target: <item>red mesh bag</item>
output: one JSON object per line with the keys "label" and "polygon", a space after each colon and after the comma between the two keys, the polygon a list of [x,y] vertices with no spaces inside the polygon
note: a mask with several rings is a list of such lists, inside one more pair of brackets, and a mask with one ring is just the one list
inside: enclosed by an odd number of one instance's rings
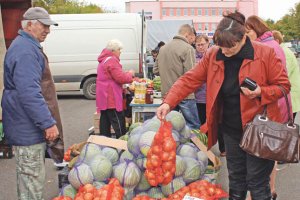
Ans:
{"label": "red mesh bag", "polygon": [[165,185],[171,182],[175,173],[176,169],[176,143],[172,135],[172,127],[171,123],[166,121],[162,121],[161,125],[158,131],[155,136],[150,149],[147,154],[147,158],[145,176],[151,186],[156,186],[159,184]]}

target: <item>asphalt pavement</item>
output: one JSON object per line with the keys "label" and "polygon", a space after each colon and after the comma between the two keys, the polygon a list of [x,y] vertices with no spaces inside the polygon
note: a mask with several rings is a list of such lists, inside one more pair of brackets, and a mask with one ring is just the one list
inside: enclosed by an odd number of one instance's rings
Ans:
{"label": "asphalt pavement", "polygon": [[[59,98],[59,104],[64,130],[64,138],[66,147],[78,142],[86,141],[88,137],[88,130],[93,124],[93,114],[95,110],[95,101],[91,100],[87,100],[82,96],[61,95]],[[300,182],[300,168],[299,164],[293,164],[278,172],[276,187],[278,195],[277,200],[300,200],[300,192],[299,188]],[[16,187],[15,158],[10,159],[0,159],[0,200],[17,200],[16,191]],[[45,200],[50,200],[59,194],[58,183],[58,174],[59,172],[50,159],[46,159],[46,171]],[[222,165],[218,180],[218,184],[219,182],[225,190],[228,190],[228,184],[226,162],[224,158],[221,158]],[[217,156],[219,153],[214,146],[213,150]],[[300,124],[299,115],[296,119],[296,123]]]}

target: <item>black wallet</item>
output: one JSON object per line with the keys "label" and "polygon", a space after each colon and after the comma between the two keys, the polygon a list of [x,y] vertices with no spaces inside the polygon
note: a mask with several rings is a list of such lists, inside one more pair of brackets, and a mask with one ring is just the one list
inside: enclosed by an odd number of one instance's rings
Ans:
{"label": "black wallet", "polygon": [[246,77],[244,81],[242,82],[241,87],[243,87],[247,88],[252,91],[254,91],[257,87],[257,85],[255,81],[247,77]]}

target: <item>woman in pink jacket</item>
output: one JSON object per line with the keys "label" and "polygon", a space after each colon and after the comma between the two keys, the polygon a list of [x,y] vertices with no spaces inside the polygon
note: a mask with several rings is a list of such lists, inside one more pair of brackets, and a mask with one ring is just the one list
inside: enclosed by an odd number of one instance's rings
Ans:
{"label": "woman in pink jacket", "polygon": [[[260,42],[264,44],[273,48],[274,49],[277,56],[281,61],[284,67],[285,72],[287,73],[286,62],[286,58],[283,50],[280,46],[275,40],[271,31],[267,25],[262,19],[257,16],[253,15],[253,16],[248,17],[245,24],[247,36],[252,40]],[[277,162],[276,162],[270,178],[270,184],[272,196],[272,200],[276,200],[277,196],[277,194],[275,190],[275,184],[276,174]],[[283,97],[278,100],[278,104],[280,109],[281,115],[283,117],[283,121],[287,121],[288,119],[288,113],[286,103],[284,97]],[[289,102],[291,108],[291,103],[290,94],[288,94]],[[247,200],[251,200],[251,199],[250,195]],[[289,109],[292,111],[292,108]]]}
{"label": "woman in pink jacket", "polygon": [[120,63],[120,56],[122,47],[122,43],[117,40],[110,40],[105,49],[104,48],[98,58],[99,65],[97,70],[96,89],[96,100],[97,112],[100,112],[100,134],[111,138],[111,134],[110,130],[112,125],[116,135],[116,139],[120,137],[126,133],[125,121],[125,117],[123,111],[123,96],[122,98],[123,90],[123,84],[130,83],[134,80],[133,79],[134,71],[124,72]]}

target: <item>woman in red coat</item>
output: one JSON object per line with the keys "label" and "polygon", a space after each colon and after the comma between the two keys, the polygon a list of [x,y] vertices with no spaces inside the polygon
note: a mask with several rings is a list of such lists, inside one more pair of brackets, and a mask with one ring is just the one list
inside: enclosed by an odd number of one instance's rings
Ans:
{"label": "woman in red coat", "polygon": [[[218,26],[213,39],[216,46],[210,48],[201,60],[194,68],[183,75],[173,86],[165,98],[163,104],[158,108],[157,113],[158,118],[164,119],[167,113],[171,110],[183,99],[189,94],[199,88],[203,83],[207,83],[207,102],[206,109],[207,123],[201,127],[202,131],[208,132],[208,148],[210,148],[216,143],[218,130],[222,133],[224,139],[229,177],[229,190],[230,200],[245,200],[247,191],[250,191],[253,200],[271,200],[271,195],[269,183],[269,178],[274,165],[274,161],[259,158],[251,155],[245,152],[239,147],[239,143],[242,136],[245,125],[253,119],[256,114],[262,113],[264,106],[267,105],[267,109],[268,117],[275,121],[282,122],[277,101],[283,94],[278,86],[280,85],[288,94],[290,90],[290,84],[286,73],[280,60],[275,54],[274,49],[250,40],[246,35],[244,26],[245,18],[240,12],[226,14]],[[247,77],[255,81],[258,85],[254,92],[248,89],[240,86],[243,80]]]}

